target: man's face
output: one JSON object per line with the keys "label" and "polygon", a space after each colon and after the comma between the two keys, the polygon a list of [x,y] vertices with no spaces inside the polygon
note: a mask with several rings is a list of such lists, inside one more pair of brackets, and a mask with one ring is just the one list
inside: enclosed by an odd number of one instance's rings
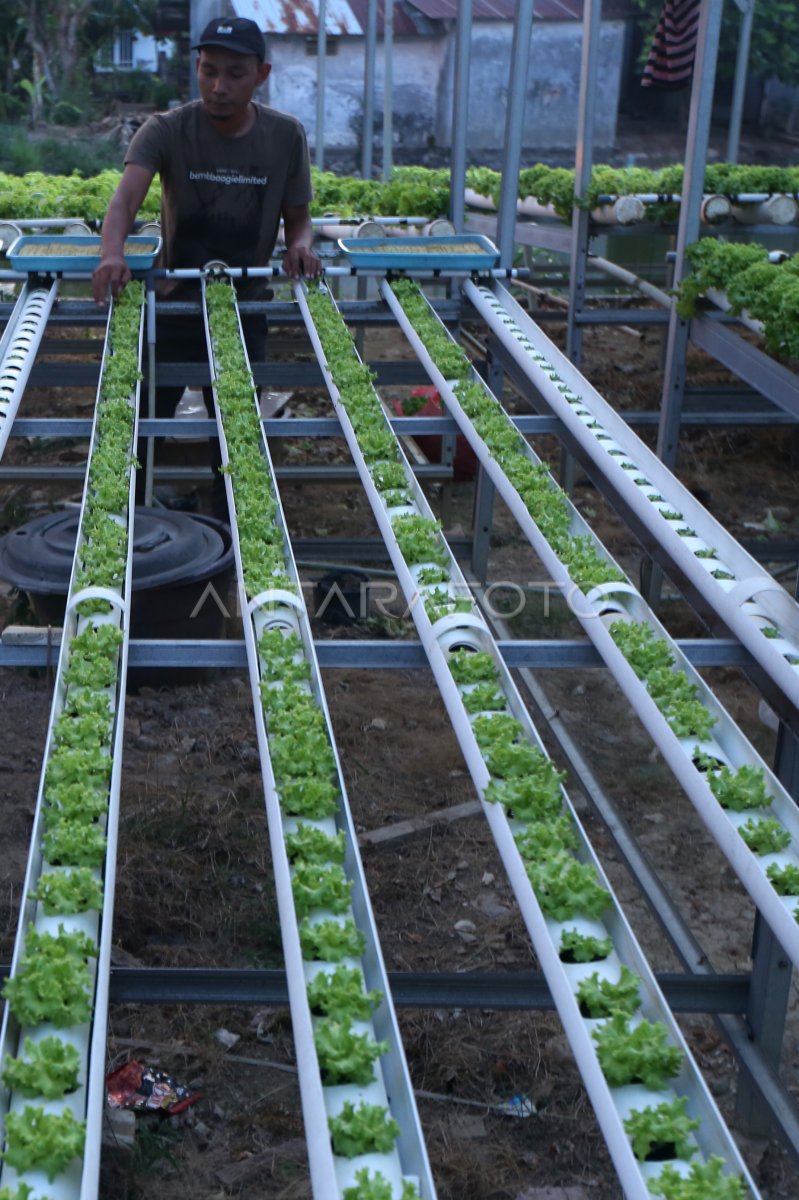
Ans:
{"label": "man's face", "polygon": [[196,65],[200,95],[208,117],[223,128],[227,125],[234,125],[244,117],[255,89],[264,81],[269,73],[270,65],[259,61],[256,56],[239,54],[221,47],[205,47],[200,50]]}

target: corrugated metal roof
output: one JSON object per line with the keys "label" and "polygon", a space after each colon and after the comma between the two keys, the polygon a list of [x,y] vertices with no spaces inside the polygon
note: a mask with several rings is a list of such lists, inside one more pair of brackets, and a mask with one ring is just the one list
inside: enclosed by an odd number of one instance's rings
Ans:
{"label": "corrugated metal roof", "polygon": [[[583,0],[535,0],[534,11],[534,18],[544,20],[568,20],[583,18]],[[514,20],[518,6],[517,0],[473,0],[473,20]],[[430,19],[452,19],[458,16],[458,0],[408,0],[408,2]]]}
{"label": "corrugated metal roof", "polygon": [[[318,30],[318,0],[232,0],[236,15],[254,20],[265,33],[315,35]],[[401,0],[394,4],[394,34],[401,37],[425,34],[433,30],[430,22],[455,19],[458,14],[458,0]],[[326,29],[329,35],[362,35],[366,32],[370,0],[327,0]],[[584,0],[534,0],[534,19],[549,21],[582,20]],[[519,0],[473,0],[473,20],[514,21]],[[605,16],[628,15],[630,0],[610,0],[611,12]],[[384,29],[384,0],[377,0],[377,16],[378,34],[382,36]]]}
{"label": "corrugated metal roof", "polygon": [[[318,33],[318,0],[233,0],[233,6],[238,16],[252,19],[266,33],[311,35]],[[332,36],[348,34],[358,35],[362,33],[361,25],[348,0],[327,0],[325,27],[328,34]]]}

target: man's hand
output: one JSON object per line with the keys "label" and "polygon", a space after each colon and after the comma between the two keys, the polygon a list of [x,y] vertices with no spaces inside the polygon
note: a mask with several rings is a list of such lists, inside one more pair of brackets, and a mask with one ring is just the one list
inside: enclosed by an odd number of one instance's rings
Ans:
{"label": "man's hand", "polygon": [[287,247],[283,261],[283,270],[292,278],[297,279],[301,277],[310,278],[315,278],[321,273],[321,260],[308,245],[295,245]]}
{"label": "man's hand", "polygon": [[93,273],[92,279],[94,300],[99,304],[107,304],[109,296],[109,287],[112,299],[116,300],[122,290],[132,277],[131,272],[123,257],[109,257],[103,259]]}

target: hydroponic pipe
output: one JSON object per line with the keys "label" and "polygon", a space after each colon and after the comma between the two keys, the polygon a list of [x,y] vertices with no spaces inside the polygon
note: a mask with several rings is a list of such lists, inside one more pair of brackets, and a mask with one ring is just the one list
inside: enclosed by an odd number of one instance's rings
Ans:
{"label": "hydroponic pipe", "polygon": [[[632,1104],[624,1089],[611,1089],[602,1073],[591,1033],[593,1025],[581,1015],[576,995],[579,978],[597,967],[573,970],[560,961],[561,926],[545,916],[534,893],[514,838],[523,823],[509,820],[502,806],[484,801],[490,774],[445,655],[451,647],[464,646],[491,654],[510,711],[523,727],[526,739],[543,751],[543,745],[483,618],[476,610],[431,621],[420,598],[420,585],[398,543],[391,517],[392,510],[376,487],[342,396],[327,363],[327,357],[302,288],[294,287],[312,343],[352,455],[448,713],[525,922],[569,1040],[627,1199],[646,1200],[650,1195],[646,1181],[660,1171],[660,1164],[640,1164],[633,1154],[622,1120]],[[610,976],[619,972],[621,963],[635,969],[640,978],[645,1016],[662,1021],[685,1057],[675,1087],[688,1098],[690,1112],[700,1116],[700,1146],[706,1155],[718,1153],[741,1174],[753,1196],[757,1191],[704,1083],[694,1065],[680,1033],[569,800],[564,791],[563,798],[580,840],[576,859],[591,866],[609,895],[609,916],[593,928],[609,933],[620,964],[609,968]],[[406,478],[404,488],[412,497],[411,509],[424,518],[433,516],[397,440],[392,434]],[[456,595],[469,595],[468,586],[450,552],[447,570]],[[647,1094],[651,1103],[657,1103],[654,1093]]]}
{"label": "hydroponic pipe", "polygon": [[58,292],[58,281],[54,280],[49,290],[32,286],[29,281],[23,287],[0,341],[0,459],[3,454],[50,314]]}
{"label": "hydroponic pipe", "polygon": [[615,263],[600,256],[589,254],[589,261],[605,273],[636,289],[665,308],[670,308],[672,303],[672,297],[654,285]]}
{"label": "hydroponic pipe", "polygon": [[[475,308],[583,450],[721,620],[735,634],[782,693],[792,709],[799,707],[799,608],[794,600],[724,529],[613,410],[498,283],[491,289],[466,281],[463,290]],[[675,522],[662,515],[673,512],[697,535],[693,540],[677,534]],[[580,398],[587,415],[580,416],[560,388],[570,390]],[[524,337],[543,360],[538,364],[519,337]],[[769,624],[778,630],[781,637],[764,636],[762,629]],[[702,546],[715,550],[715,558],[701,557]],[[713,577],[712,570],[728,574],[728,579]],[[619,453],[612,457],[607,450],[616,447]],[[624,469],[621,463],[629,463],[632,469]]]}
{"label": "hydroponic pipe", "polygon": [[[83,1150],[50,1182],[42,1169],[17,1172],[7,1164],[0,1170],[0,1181],[11,1188],[18,1182],[32,1187],[32,1200],[47,1196],[55,1200],[97,1200],[101,1146],[106,1100],[106,1038],[123,735],[133,549],[134,473],[128,466],[126,512],[106,515],[127,525],[126,548],[121,583],[115,588],[84,586],[77,572],[87,537],[85,527],[87,510],[106,512],[90,495],[91,472],[98,456],[98,429],[103,402],[102,389],[109,356],[109,334],[114,316],[114,306],[109,309],[87,468],[54,687],[11,972],[11,979],[17,974],[25,952],[29,928],[59,936],[75,932],[88,935],[96,946],[96,965],[91,982],[92,1011],[88,1021],[77,1021],[57,1030],[59,1037],[79,1053],[78,1087],[58,1101],[47,1101],[44,1110],[55,1114],[70,1112],[76,1120],[86,1120]],[[103,815],[105,839],[104,871],[95,873],[103,879],[102,916],[94,908],[72,915],[48,916],[41,901],[30,898],[36,888],[45,862],[43,843],[48,767],[57,748],[54,732],[73,686],[83,693],[91,688],[66,681],[66,669],[73,659],[75,637],[88,628],[107,625],[122,633],[112,694],[108,695],[110,742],[93,742],[89,748],[108,752],[110,768],[106,809]],[[38,1038],[37,1026],[20,1024],[6,1004],[0,1036],[0,1066],[12,1052],[20,1053],[26,1037]],[[139,382],[134,382],[129,400],[131,416],[125,450],[131,462],[136,443]],[[109,603],[110,612],[84,616],[79,613],[79,605],[94,598]],[[143,306],[138,329],[136,363],[141,361]],[[14,1091],[10,1094],[10,1111],[20,1111]],[[1,1111],[4,1116],[9,1098],[4,1087]],[[99,439],[100,454],[108,434]]]}
{"label": "hydroponic pipe", "polygon": [[[537,552],[552,581],[562,590],[574,613],[599,652],[743,884],[792,959],[799,966],[799,928],[793,910],[797,896],[788,908],[765,873],[769,863],[762,863],[746,845],[694,763],[698,739],[678,739],[599,617],[607,612],[645,622],[668,644],[676,665],[686,673],[724,736],[716,743],[700,745],[700,750],[724,762],[727,756],[736,768],[747,761],[765,770],[775,813],[793,841],[794,857],[799,846],[799,814],[794,803],[735,727],[706,685],[669,638],[629,581],[603,584],[584,597],[534,521],[528,509],[463,410],[450,383],[441,374],[388,284],[383,284],[383,294],[421,362],[506,505]],[[587,539],[608,563],[614,562],[572,504],[568,503],[571,534]],[[534,464],[541,464],[531,447],[525,446],[524,453]]]}
{"label": "hydroponic pipe", "polygon": [[[291,584],[250,598],[245,589],[239,524],[248,514],[237,511],[235,490],[229,472],[225,476],[245,643],[254,707],[255,726],[261,761],[272,857],[313,1194],[317,1200],[334,1200],[351,1184],[360,1160],[345,1160],[333,1153],[327,1117],[340,1111],[342,1084],[332,1088],[322,1085],[307,991],[309,975],[317,965],[303,958],[285,835],[297,826],[297,819],[284,814],[273,770],[261,692],[262,678],[258,642],[265,629],[291,629],[302,639],[304,657],[310,667],[308,689],[324,718],[341,798],[336,817],[309,822],[315,826],[331,824],[343,832],[345,845],[344,867],[352,888],[351,909],[356,924],[366,938],[361,963],[366,989],[381,991],[383,999],[371,1018],[376,1040],[388,1042],[373,1084],[350,1086],[349,1096],[355,1104],[361,1098],[389,1109],[402,1130],[392,1153],[378,1156],[381,1171],[391,1179],[398,1200],[404,1176],[416,1178],[423,1200],[436,1200],[434,1188],[375,925],[317,661],[309,621],[267,445],[262,429],[255,390],[252,384],[252,420],[264,466],[264,477],[275,505],[274,521],[281,534],[283,565]],[[214,365],[214,396],[223,465],[237,469],[231,458],[217,388],[224,373],[215,351],[204,280],[203,295],[209,358]],[[236,309],[243,362],[247,359]]]}

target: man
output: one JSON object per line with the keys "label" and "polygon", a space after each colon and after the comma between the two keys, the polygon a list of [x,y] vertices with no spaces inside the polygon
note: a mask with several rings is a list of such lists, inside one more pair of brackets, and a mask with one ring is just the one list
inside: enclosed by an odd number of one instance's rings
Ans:
{"label": "man", "polygon": [[163,256],[161,265],[168,267],[203,267],[207,261],[223,259],[229,266],[265,265],[273,250],[282,213],[286,245],[284,268],[291,277],[318,275],[321,264],[311,248],[312,232],[308,207],[312,193],[305,131],[297,120],[253,102],[253,94],[269,75],[272,66],[265,59],[265,39],[255,23],[245,18],[220,18],[208,24],[197,45],[196,69],[201,99],[150,118],[135,135],[126,154],[124,174],[110,202],[103,226],[102,258],[93,278],[95,300],[106,302],[109,288],[115,298],[131,276],[123,256],[123,245],[156,172],[161,175]]}
{"label": "man", "polygon": [[[308,150],[304,129],[297,120],[253,101],[253,94],[270,74],[263,34],[252,20],[220,17],[208,24],[195,48],[200,100],[152,117],[136,132],[126,153],[124,173],[110,202],[103,226],[101,260],[93,275],[94,298],[99,304],[117,296],[132,275],[123,258],[123,245],[156,172],[160,175],[163,249],[159,265],[171,268],[201,267],[219,259],[232,267],[265,265],[272,255],[282,215],[286,247],[283,268],[292,278],[318,276],[321,264],[313,249],[309,205],[312,195]],[[158,361],[188,362],[205,361],[205,338],[197,319],[161,315],[155,335]],[[250,358],[257,362],[265,358],[266,318],[249,315],[242,322]],[[197,284],[172,280],[163,282],[158,293],[161,298],[197,300]],[[184,388],[159,387],[156,398],[156,416],[171,417]],[[268,294],[264,280],[241,283],[238,288],[241,299],[259,299]],[[225,515],[223,482],[215,474],[214,510]]]}

